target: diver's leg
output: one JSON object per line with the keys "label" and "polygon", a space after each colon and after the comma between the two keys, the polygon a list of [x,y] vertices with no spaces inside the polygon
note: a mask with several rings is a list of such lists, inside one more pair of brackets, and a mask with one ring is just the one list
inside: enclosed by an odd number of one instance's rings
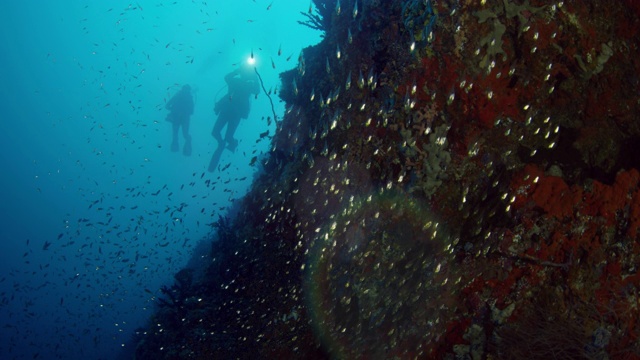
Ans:
{"label": "diver's leg", "polygon": [[218,144],[217,148],[212,156],[208,169],[209,172],[214,172],[217,167],[223,151],[225,147],[225,142],[221,136],[222,128],[226,125],[228,121],[226,116],[220,115],[217,119],[212,132],[212,136],[217,140]]}
{"label": "diver's leg", "polygon": [[226,122],[226,118],[222,116],[218,116],[212,131],[212,136],[217,140],[218,144],[224,145],[224,142],[221,135],[222,129],[224,126]]}
{"label": "diver's leg", "polygon": [[208,169],[209,172],[213,172],[215,171],[217,167],[223,151],[224,151],[224,143],[220,142],[211,159],[209,164]]}
{"label": "diver's leg", "polygon": [[183,136],[185,140],[185,146],[184,144],[183,154],[186,156],[190,156],[192,151],[191,141],[191,137],[189,134],[189,119],[187,118],[182,124],[182,128]]}
{"label": "diver's leg", "polygon": [[179,150],[178,134],[180,125],[178,122],[172,122],[172,138],[171,151],[176,152]]}
{"label": "diver's leg", "polygon": [[227,125],[227,127],[225,139],[227,143],[227,146],[230,151],[234,152],[238,144],[238,140],[235,139],[234,136],[236,130],[239,124],[240,120],[240,118],[233,118],[235,119],[230,119]]}
{"label": "diver's leg", "polygon": [[191,137],[189,134],[189,130],[190,124],[189,119],[186,119],[186,120],[182,122],[182,131],[185,141],[191,139]]}

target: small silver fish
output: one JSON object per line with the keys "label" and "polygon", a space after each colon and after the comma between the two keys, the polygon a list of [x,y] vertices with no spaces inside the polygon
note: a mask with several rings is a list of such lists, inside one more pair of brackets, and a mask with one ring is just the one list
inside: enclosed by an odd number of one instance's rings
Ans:
{"label": "small silver fish", "polygon": [[345,85],[345,89],[348,90],[350,89],[351,85],[351,71],[349,71]]}

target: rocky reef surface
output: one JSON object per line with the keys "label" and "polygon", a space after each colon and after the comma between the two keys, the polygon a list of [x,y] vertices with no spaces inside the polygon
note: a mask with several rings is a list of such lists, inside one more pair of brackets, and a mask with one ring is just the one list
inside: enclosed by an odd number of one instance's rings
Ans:
{"label": "rocky reef surface", "polygon": [[262,169],[232,219],[220,218],[208,268],[179,273],[148,327],[140,331],[137,359],[292,358],[307,359],[535,359],[539,358],[640,359],[639,265],[640,261],[640,42],[640,3],[630,0],[606,2],[519,0],[440,1],[316,0],[314,14],[306,14],[305,24],[325,32],[323,42],[300,53],[297,68],[282,74],[281,98],[288,104],[272,142],[271,152],[259,162]]}

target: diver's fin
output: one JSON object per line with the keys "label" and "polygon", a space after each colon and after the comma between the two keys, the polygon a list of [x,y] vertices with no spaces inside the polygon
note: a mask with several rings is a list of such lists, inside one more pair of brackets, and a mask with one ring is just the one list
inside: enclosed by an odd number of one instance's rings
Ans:
{"label": "diver's fin", "polygon": [[212,156],[208,169],[209,172],[213,172],[215,171],[217,167],[223,151],[224,151],[225,147],[224,145],[220,145],[222,146],[218,146],[218,147]]}

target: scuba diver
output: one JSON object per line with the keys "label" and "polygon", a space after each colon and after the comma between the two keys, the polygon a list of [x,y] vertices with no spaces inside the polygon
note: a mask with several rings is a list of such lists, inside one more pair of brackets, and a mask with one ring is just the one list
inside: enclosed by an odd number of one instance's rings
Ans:
{"label": "scuba diver", "polygon": [[191,87],[188,85],[184,85],[166,104],[165,108],[169,110],[169,113],[166,118],[167,121],[172,123],[173,127],[172,132],[172,138],[171,151],[176,152],[179,150],[178,134],[181,127],[185,143],[183,153],[186,156],[190,156],[192,151],[191,138],[189,134],[189,127],[190,117],[193,113],[194,103],[191,91]]}
{"label": "scuba diver", "polygon": [[[212,131],[212,136],[218,141],[218,146],[211,159],[208,169],[211,172],[215,171],[223,151],[226,148],[234,152],[238,144],[238,140],[234,138],[234,134],[241,120],[248,117],[250,109],[250,97],[253,93],[256,97],[260,90],[257,76],[252,66],[248,64],[244,64],[243,66],[227,74],[224,79],[228,87],[228,93],[215,104],[214,111],[218,117]],[[222,130],[226,125],[226,130],[224,138],[222,136]]]}

